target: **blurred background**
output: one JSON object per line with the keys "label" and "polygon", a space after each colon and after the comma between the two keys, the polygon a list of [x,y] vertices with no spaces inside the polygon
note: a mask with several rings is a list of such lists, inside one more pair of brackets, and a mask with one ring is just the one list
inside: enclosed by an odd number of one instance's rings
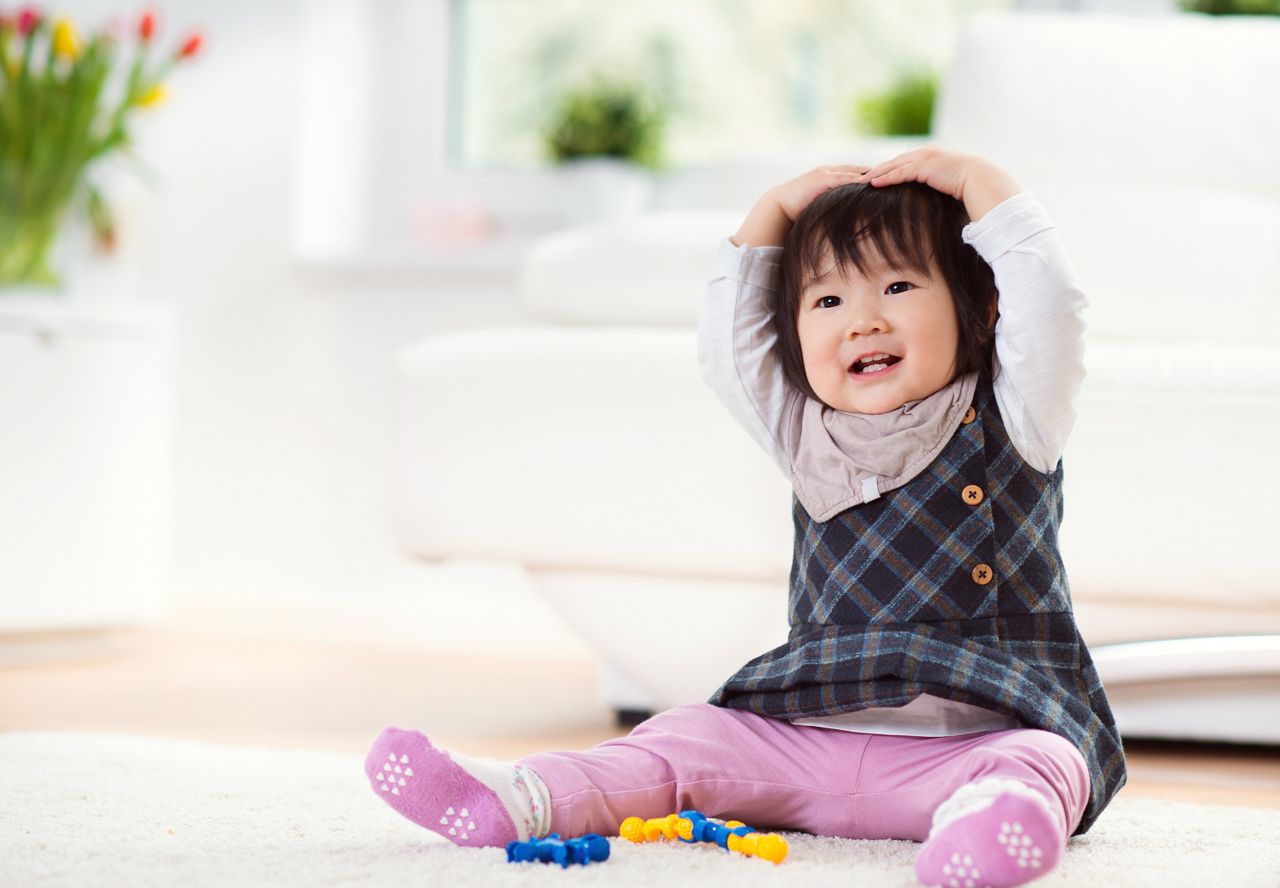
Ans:
{"label": "blurred background", "polygon": [[[167,77],[168,100],[134,115],[132,156],[108,155],[93,172],[114,202],[118,222],[114,253],[95,251],[81,214],[69,210],[58,257],[65,298],[150,306],[173,329],[148,335],[169,345],[170,404],[155,453],[148,484],[169,485],[164,507],[146,502],[160,523],[138,530],[149,542],[147,558],[166,554],[166,579],[62,608],[44,599],[23,621],[21,600],[48,596],[5,582],[9,629],[89,623],[112,614],[157,617],[176,606],[289,605],[388,623],[392,631],[453,633],[464,628],[406,627],[396,608],[414,606],[454,573],[415,561],[396,544],[390,504],[396,350],[449,329],[532,323],[516,293],[521,256],[540,235],[568,226],[562,171],[542,143],[555,98],[603,68],[651,86],[667,112],[663,171],[653,174],[647,208],[747,208],[780,172],[857,154],[856,100],[887,87],[902,68],[942,65],[965,10],[994,4],[736,3],[435,2],[431,0],[204,4],[178,1],[157,6],[156,57],[194,30],[207,35],[201,53]],[[47,17],[70,16],[83,32],[116,22],[127,64],[141,7],[87,0],[43,8]],[[38,533],[30,526],[32,503],[11,507],[9,565],[91,503],[64,508]],[[101,538],[114,519],[83,533]],[[97,449],[79,441],[77,456]]]}
{"label": "blurred background", "polygon": [[[232,742],[358,749],[385,724],[434,725],[478,754],[517,754],[550,743],[592,742],[619,731],[619,719],[673,702],[668,692],[601,661],[648,620],[660,639],[664,622],[689,612],[629,582],[664,571],[678,583],[747,583],[765,622],[741,628],[725,674],[785,629],[785,582],[790,540],[783,481],[725,416],[707,422],[736,444],[728,469],[768,478],[748,485],[754,505],[781,506],[743,548],[751,565],[718,571],[705,557],[670,550],[667,564],[645,547],[672,534],[722,550],[734,540],[698,540],[654,510],[634,533],[611,519],[584,520],[590,499],[616,496],[610,455],[589,451],[550,467],[580,429],[566,424],[520,425],[535,384],[546,386],[545,416],[623,397],[642,400],[653,376],[577,389],[583,365],[537,362],[581,344],[587,326],[653,329],[656,339],[600,340],[633,367],[681,365],[694,383],[692,324],[716,245],[766,188],[821,163],[879,161],[939,140],[963,151],[1009,145],[1010,169],[1043,199],[1092,285],[1117,284],[1103,277],[1117,240],[1073,200],[1063,158],[1036,154],[1020,127],[964,129],[981,57],[957,66],[957,46],[973,16],[1044,16],[1068,41],[1064,82],[1091,67],[1090,20],[1121,20],[1136,36],[1178,19],[1247,19],[1261,36],[1235,37],[1255,47],[1273,44],[1277,11],[1264,2],[1178,4],[1173,0],[283,0],[132,7],[112,0],[6,7],[5,246],[16,255],[26,186],[42,173],[35,159],[106,117],[130,95],[126,139],[78,168],[69,161],[46,262],[11,266],[0,288],[0,727],[133,731]],[[25,34],[52,41],[61,18],[75,27],[53,71],[69,70],[95,32],[118,34],[119,54],[101,90],[102,118],[29,106],[33,80],[19,76]],[[1256,613],[1277,619],[1258,549],[1205,551],[1203,570],[1218,578],[1235,620],[1212,636],[1264,638]],[[645,422],[647,456],[635,470],[679,479],[686,488],[710,477],[681,461],[680,437],[716,407],[710,397],[666,414],[656,395]],[[1276,399],[1273,335],[1260,327],[1276,309],[1260,309],[1239,325],[1244,371],[1263,405]],[[1188,587],[1203,585],[1204,571],[1083,558],[1091,543],[1076,542],[1085,581],[1163,569]],[[1249,251],[1276,254],[1275,194],[1263,217],[1216,204],[1214,221],[1264,219],[1248,226]],[[1098,352],[1117,375],[1171,367],[1188,353]],[[1276,647],[1251,641],[1233,682],[1276,682]],[[999,95],[982,99],[1003,121],[1052,121],[1054,80],[1039,101],[999,105]],[[1276,696],[1256,702],[1272,733],[1207,741],[1280,742]],[[1272,113],[1235,121],[1265,149],[1278,132]],[[127,80],[140,45],[149,46],[154,83]],[[615,621],[591,631],[575,615],[622,604]],[[1134,611],[1146,615],[1168,593],[1158,582],[1133,598]],[[1127,409],[1099,387],[1096,429]],[[679,287],[662,277],[663,249],[682,250]],[[1169,630],[1138,638],[1098,629],[1099,640],[1176,640],[1189,633]],[[1079,465],[1115,466],[1100,435]],[[633,661],[680,656],[646,637]],[[1099,147],[1093,161],[1146,148],[1118,141]],[[654,272],[649,317],[634,306],[646,299],[637,275]],[[570,534],[599,560],[555,548]],[[1270,104],[1261,81],[1242,106]],[[614,604],[592,603],[607,574]],[[1124,526],[1113,499],[1097,519]],[[1130,220],[1136,230],[1160,224],[1156,212]],[[1155,82],[1130,58],[1135,84]],[[565,281],[605,285],[571,294]],[[947,127],[934,114],[949,96]]]}

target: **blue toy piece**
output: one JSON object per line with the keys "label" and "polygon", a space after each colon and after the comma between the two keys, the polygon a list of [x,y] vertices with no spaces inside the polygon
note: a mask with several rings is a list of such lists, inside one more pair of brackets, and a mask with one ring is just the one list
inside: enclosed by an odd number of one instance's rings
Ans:
{"label": "blue toy piece", "polygon": [[608,839],[593,833],[563,841],[557,833],[552,833],[543,839],[534,839],[527,842],[512,841],[506,847],[508,862],[530,862],[557,863],[564,867],[574,864],[586,865],[590,862],[607,860],[609,855]]}
{"label": "blue toy piece", "polygon": [[743,836],[756,831],[752,828],[744,825],[730,828],[727,824],[706,818],[701,812],[692,809],[679,812],[679,817],[690,820],[692,828],[692,833],[689,840],[679,836],[679,841],[690,842],[702,842],[713,843],[726,850],[730,850],[728,844],[728,838],[732,835]]}

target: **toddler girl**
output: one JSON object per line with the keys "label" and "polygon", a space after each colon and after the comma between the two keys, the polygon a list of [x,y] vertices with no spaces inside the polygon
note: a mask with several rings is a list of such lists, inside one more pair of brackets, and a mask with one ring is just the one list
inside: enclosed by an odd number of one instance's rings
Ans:
{"label": "toddler girl", "polygon": [[1054,226],[1035,198],[989,160],[928,145],[877,166],[823,166],[771,189],[759,200],[736,235],[721,242],[698,330],[703,375],[742,425],[769,452],[792,483],[795,532],[787,643],[746,663],[705,703],[674,708],[589,751],[541,753],[509,764],[436,750],[419,732],[389,728],[376,739],[365,766],[376,792],[402,814],[462,845],[494,845],[548,834],[615,833],[625,816],[656,817],[687,808],[754,826],[862,839],[894,838],[923,842],[914,867],[922,884],[964,887],[1021,885],[1053,869],[1071,835],[1085,833],[1126,780],[1124,752],[1101,684],[1075,623],[1057,536],[1062,516],[1062,452],[1083,378],[1083,297]]}

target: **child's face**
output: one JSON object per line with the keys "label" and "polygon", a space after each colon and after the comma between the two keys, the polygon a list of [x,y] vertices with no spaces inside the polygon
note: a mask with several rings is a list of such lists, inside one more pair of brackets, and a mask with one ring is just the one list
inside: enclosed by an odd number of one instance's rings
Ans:
{"label": "child's face", "polygon": [[[960,331],[949,288],[932,259],[929,277],[907,270],[894,270],[877,256],[867,278],[853,266],[838,272],[830,251],[820,268],[826,275],[809,286],[800,297],[798,331],[808,382],[822,401],[839,411],[881,415],[937,392],[953,379]],[[863,375],[853,371],[856,359],[865,354],[886,353],[901,359],[882,371]]]}

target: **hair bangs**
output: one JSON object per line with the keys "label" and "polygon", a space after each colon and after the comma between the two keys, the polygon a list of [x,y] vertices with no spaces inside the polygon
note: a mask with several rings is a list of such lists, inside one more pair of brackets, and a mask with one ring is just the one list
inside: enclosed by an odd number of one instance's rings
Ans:
{"label": "hair bangs", "polygon": [[933,248],[932,233],[936,220],[931,218],[932,202],[923,200],[915,189],[888,189],[873,191],[867,186],[851,183],[828,191],[815,200],[811,207],[810,224],[804,227],[797,242],[787,246],[795,250],[795,268],[800,275],[793,283],[799,293],[843,268],[854,268],[866,278],[890,269],[906,269],[929,277]]}

